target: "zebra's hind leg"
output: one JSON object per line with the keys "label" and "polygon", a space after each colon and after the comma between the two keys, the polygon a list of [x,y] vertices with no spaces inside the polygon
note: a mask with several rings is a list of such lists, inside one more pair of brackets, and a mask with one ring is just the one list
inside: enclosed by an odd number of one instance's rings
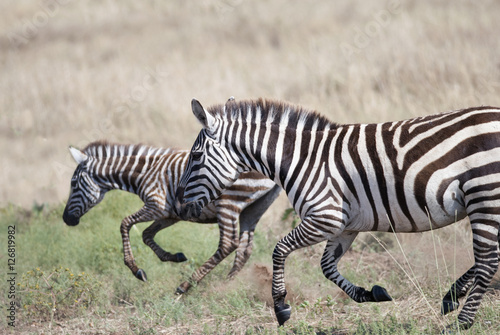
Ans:
{"label": "zebra's hind leg", "polygon": [[458,324],[451,324],[446,330],[452,330],[458,327],[460,329],[468,329],[473,325],[476,314],[485,292],[490,284],[493,277],[498,269],[499,263],[498,245],[499,241],[499,226],[500,216],[489,213],[497,211],[495,209],[481,208],[482,211],[476,210],[469,216],[472,228],[473,236],[473,245],[475,261],[474,269],[475,268],[472,286],[463,307],[458,316]]}
{"label": "zebra's hind leg", "polygon": [[252,251],[254,232],[258,222],[266,211],[277,198],[282,190],[280,186],[276,185],[265,194],[243,209],[239,217],[240,234],[238,247],[235,252],[236,253],[235,257],[234,264],[228,275],[229,278],[234,277],[243,267],[251,255]]}
{"label": "zebra's hind leg", "polygon": [[149,246],[161,261],[166,262],[183,262],[187,260],[186,256],[182,253],[173,254],[162,249],[154,240],[155,235],[160,231],[178,222],[178,220],[174,219],[170,219],[164,218],[155,221],[147,228],[143,231],[142,237],[145,244]]}
{"label": "zebra's hind leg", "polygon": [[475,271],[475,266],[472,266],[469,270],[462,275],[451,287],[450,289],[443,298],[441,312],[444,316],[445,315],[459,308],[459,299],[465,296],[472,285]]}
{"label": "zebra's hind leg", "polygon": [[328,241],[321,262],[322,269],[325,277],[332,281],[347,294],[350,298],[359,303],[364,302],[374,302],[391,301],[392,299],[387,292],[386,289],[377,285],[373,286],[372,290],[368,291],[364,288],[353,285],[338,272],[337,267],[338,262],[348,249],[354,240],[358,233],[356,232],[345,232],[334,239]]}
{"label": "zebra's hind leg", "polygon": [[232,268],[228,274],[228,278],[232,278],[241,270],[248,260],[251,255],[253,246],[253,242],[254,232],[252,231],[245,231],[240,234],[238,247],[235,252],[235,258],[234,263]]}
{"label": "zebra's hind leg", "polygon": [[191,288],[192,284],[200,282],[209,272],[231,253],[236,249],[237,245],[236,235],[237,231],[236,224],[237,218],[233,217],[229,219],[223,215],[218,215],[220,236],[219,245],[215,253],[199,268],[193,273],[189,281],[186,281],[179,285],[176,291],[176,294],[183,294]]}

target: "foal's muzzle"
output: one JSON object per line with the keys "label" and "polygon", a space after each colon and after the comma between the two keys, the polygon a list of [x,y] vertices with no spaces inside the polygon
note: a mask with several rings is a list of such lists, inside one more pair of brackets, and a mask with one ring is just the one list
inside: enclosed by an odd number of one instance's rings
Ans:
{"label": "foal's muzzle", "polygon": [[71,226],[75,226],[79,224],[79,217],[78,217],[74,215],[70,214],[65,210],[63,214],[63,220],[67,225]]}
{"label": "foal's muzzle", "polygon": [[201,210],[202,208],[200,204],[196,201],[192,202],[184,202],[184,188],[180,187],[176,193],[176,197],[174,209],[175,213],[183,220],[189,220],[198,218],[201,214]]}
{"label": "foal's muzzle", "polygon": [[201,209],[202,207],[197,203],[199,202],[190,202],[182,204],[179,207],[179,216],[180,216],[182,220],[190,220],[195,219],[200,217],[201,213]]}

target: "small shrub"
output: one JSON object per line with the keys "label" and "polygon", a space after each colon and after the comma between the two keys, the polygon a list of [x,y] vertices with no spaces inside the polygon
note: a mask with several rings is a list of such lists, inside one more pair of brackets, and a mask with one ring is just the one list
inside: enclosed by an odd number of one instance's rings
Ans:
{"label": "small shrub", "polygon": [[357,324],[357,328],[355,334],[394,335],[397,334],[406,335],[415,334],[420,334],[420,331],[412,321],[408,323],[402,323],[398,321],[396,317],[392,316],[387,316],[384,320],[369,322],[371,323],[366,323],[360,319],[358,319]]}
{"label": "small shrub", "polygon": [[92,276],[84,272],[76,274],[68,268],[58,267],[49,272],[46,272],[39,268],[28,271],[22,275],[20,282],[18,283],[20,295],[19,302],[22,311],[32,320],[37,320],[44,321],[58,319],[62,319],[73,316],[81,310],[85,310],[93,306],[97,305],[101,292],[101,283]]}

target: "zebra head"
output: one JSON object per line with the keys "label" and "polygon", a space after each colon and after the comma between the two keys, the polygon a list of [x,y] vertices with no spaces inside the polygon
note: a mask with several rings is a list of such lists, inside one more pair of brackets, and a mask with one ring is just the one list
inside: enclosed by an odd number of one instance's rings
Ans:
{"label": "zebra head", "polygon": [[67,225],[74,226],[78,224],[80,217],[97,204],[102,201],[106,192],[99,185],[93,176],[89,168],[89,162],[87,154],[75,148],[69,147],[70,151],[74,159],[78,165],[72,177],[70,194],[63,214],[63,220]]}
{"label": "zebra head", "polygon": [[[238,177],[240,173],[249,169],[239,163],[237,156],[231,152],[225,146],[220,145],[222,130],[217,119],[209,112],[205,110],[198,100],[192,99],[192,109],[194,114],[203,127],[198,136],[191,150],[189,159],[184,173],[177,188],[175,209],[178,215],[184,220],[195,218],[200,216],[203,207],[220,196],[224,189],[231,186]],[[231,103],[234,99],[230,98],[227,103]]]}

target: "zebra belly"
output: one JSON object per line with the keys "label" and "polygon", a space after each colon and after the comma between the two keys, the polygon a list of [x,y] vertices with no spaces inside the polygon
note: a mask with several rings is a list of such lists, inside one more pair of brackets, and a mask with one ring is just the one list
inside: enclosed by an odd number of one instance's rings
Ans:
{"label": "zebra belly", "polygon": [[[441,228],[457,222],[466,217],[465,208],[457,205],[455,209],[449,208],[450,213],[440,208],[432,208],[428,211],[421,211],[419,214],[415,213],[409,218],[406,213],[391,208],[391,215],[390,217],[386,211],[379,213],[377,224],[378,225],[374,226],[374,221],[372,216],[370,219],[360,223],[361,229],[355,227],[359,224],[354,223],[347,226],[345,230],[368,231],[397,232],[422,232]],[[371,228],[365,229],[368,227],[373,227]]]}
{"label": "zebra belly", "polygon": [[[410,167],[404,178],[404,199],[395,197],[395,190],[397,186],[393,184],[388,187],[390,210],[386,211],[385,207],[378,202],[377,207],[378,218],[380,222],[377,230],[387,231],[392,223],[396,231],[403,232],[425,231],[443,227],[456,222],[466,217],[470,213],[479,208],[500,208],[500,171],[500,165],[495,161],[500,155],[500,147],[492,150],[477,152],[442,167],[436,164],[433,170],[428,170],[427,175],[420,172],[417,168]],[[392,218],[391,223],[388,218]],[[416,167],[420,164],[416,163]]]}
{"label": "zebra belly", "polygon": [[358,215],[352,216],[352,218],[346,226],[346,230],[359,231],[410,232],[421,232],[440,228],[454,223],[466,217],[467,213],[464,204],[465,202],[462,190],[460,189],[458,180],[452,180],[454,181],[438,184],[442,187],[428,187],[424,195],[417,197],[414,193],[406,194],[405,199],[399,199],[393,196],[388,198],[388,206],[380,201],[376,202],[373,211],[369,203],[362,203],[358,204],[359,211]]}

